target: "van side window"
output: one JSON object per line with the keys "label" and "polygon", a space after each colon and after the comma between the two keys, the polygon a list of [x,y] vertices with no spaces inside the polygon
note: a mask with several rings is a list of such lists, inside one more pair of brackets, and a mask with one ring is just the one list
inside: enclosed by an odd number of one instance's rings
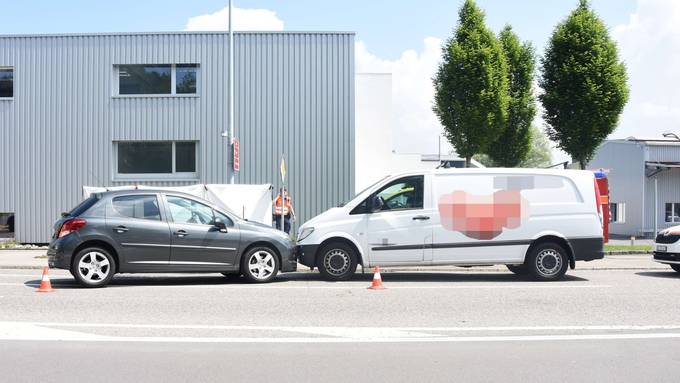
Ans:
{"label": "van side window", "polygon": [[410,176],[395,180],[386,185],[375,193],[370,196],[355,208],[350,214],[363,214],[368,213],[368,208],[369,202],[375,195],[382,199],[383,203],[382,211],[421,209],[423,208],[423,198],[424,176]]}

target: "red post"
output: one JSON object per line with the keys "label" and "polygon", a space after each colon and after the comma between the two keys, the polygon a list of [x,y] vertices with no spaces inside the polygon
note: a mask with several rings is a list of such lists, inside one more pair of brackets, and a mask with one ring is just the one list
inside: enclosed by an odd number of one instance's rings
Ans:
{"label": "red post", "polygon": [[596,181],[600,192],[600,201],[602,206],[603,220],[603,230],[604,242],[607,243],[609,238],[609,228],[610,216],[609,199],[609,195],[608,180],[606,176],[601,177],[596,177]]}

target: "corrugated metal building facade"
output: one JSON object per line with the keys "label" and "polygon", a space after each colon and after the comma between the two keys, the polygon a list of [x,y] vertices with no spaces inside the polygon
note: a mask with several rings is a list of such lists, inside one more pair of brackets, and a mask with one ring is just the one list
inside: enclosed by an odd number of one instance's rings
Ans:
{"label": "corrugated metal building facade", "polygon": [[680,217],[673,213],[667,214],[667,204],[680,205],[680,141],[664,139],[643,139],[630,138],[619,140],[608,140],[600,146],[593,159],[588,165],[589,169],[603,168],[609,170],[610,204],[624,204],[623,212],[610,223],[610,234],[626,236],[652,236],[655,230],[661,230],[674,225],[680,225]]}
{"label": "corrugated metal building facade", "polygon": [[[14,212],[16,216],[16,239],[20,242],[47,242],[51,234],[51,226],[61,212],[69,209],[82,200],[82,185],[111,186],[134,183],[168,186],[196,183],[226,183],[229,170],[228,141],[221,133],[228,130],[228,34],[219,32],[156,33],[30,36],[0,36],[0,67],[14,68],[14,97],[0,100],[0,212]],[[251,184],[271,183],[279,187],[279,160],[284,153],[288,170],[287,184],[294,201],[299,220],[303,221],[351,197],[354,191],[354,34],[348,33],[241,32],[234,35],[235,123],[236,135],[241,141],[241,167],[235,182]],[[118,141],[196,141],[196,179],[138,179],[133,182],[117,178],[115,167],[115,146]],[[118,96],[114,87],[118,87],[115,67],[126,64],[180,64],[194,63],[199,65],[197,93],[192,95]]]}

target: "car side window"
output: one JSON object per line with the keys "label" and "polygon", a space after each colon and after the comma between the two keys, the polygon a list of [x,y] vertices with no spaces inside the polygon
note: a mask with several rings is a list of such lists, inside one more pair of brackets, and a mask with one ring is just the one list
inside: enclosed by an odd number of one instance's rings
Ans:
{"label": "car side window", "polygon": [[417,209],[423,208],[423,176],[412,176],[396,180],[387,185],[375,194],[383,201],[383,211]]}
{"label": "car side window", "polygon": [[160,211],[157,197],[154,195],[128,195],[126,196],[120,196],[112,198],[112,205],[115,212],[122,216],[140,219],[155,220],[161,221]]}
{"label": "car side window", "polygon": [[350,214],[365,214],[369,212],[370,201],[375,195],[383,200],[383,207],[381,211],[408,210],[413,209],[423,209],[423,198],[424,176],[410,176],[395,180],[386,185],[375,193],[370,196],[355,208]]}
{"label": "car side window", "polygon": [[214,210],[214,214],[215,218],[218,218],[222,220],[222,222],[224,222],[226,226],[230,227],[233,226],[233,221],[227,216],[223,214],[218,211]]}
{"label": "car side window", "polygon": [[168,205],[173,222],[183,224],[187,223],[194,224],[199,224],[210,225],[213,221],[213,209],[210,207],[190,199],[174,196],[167,196]]}

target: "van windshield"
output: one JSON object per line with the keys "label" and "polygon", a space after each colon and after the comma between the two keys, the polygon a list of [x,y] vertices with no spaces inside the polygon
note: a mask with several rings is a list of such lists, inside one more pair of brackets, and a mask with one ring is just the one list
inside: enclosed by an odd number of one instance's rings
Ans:
{"label": "van windshield", "polygon": [[342,207],[362,194],[376,185],[380,183],[389,177],[391,176],[387,175],[362,190],[354,195],[352,198],[338,205],[338,207]]}

